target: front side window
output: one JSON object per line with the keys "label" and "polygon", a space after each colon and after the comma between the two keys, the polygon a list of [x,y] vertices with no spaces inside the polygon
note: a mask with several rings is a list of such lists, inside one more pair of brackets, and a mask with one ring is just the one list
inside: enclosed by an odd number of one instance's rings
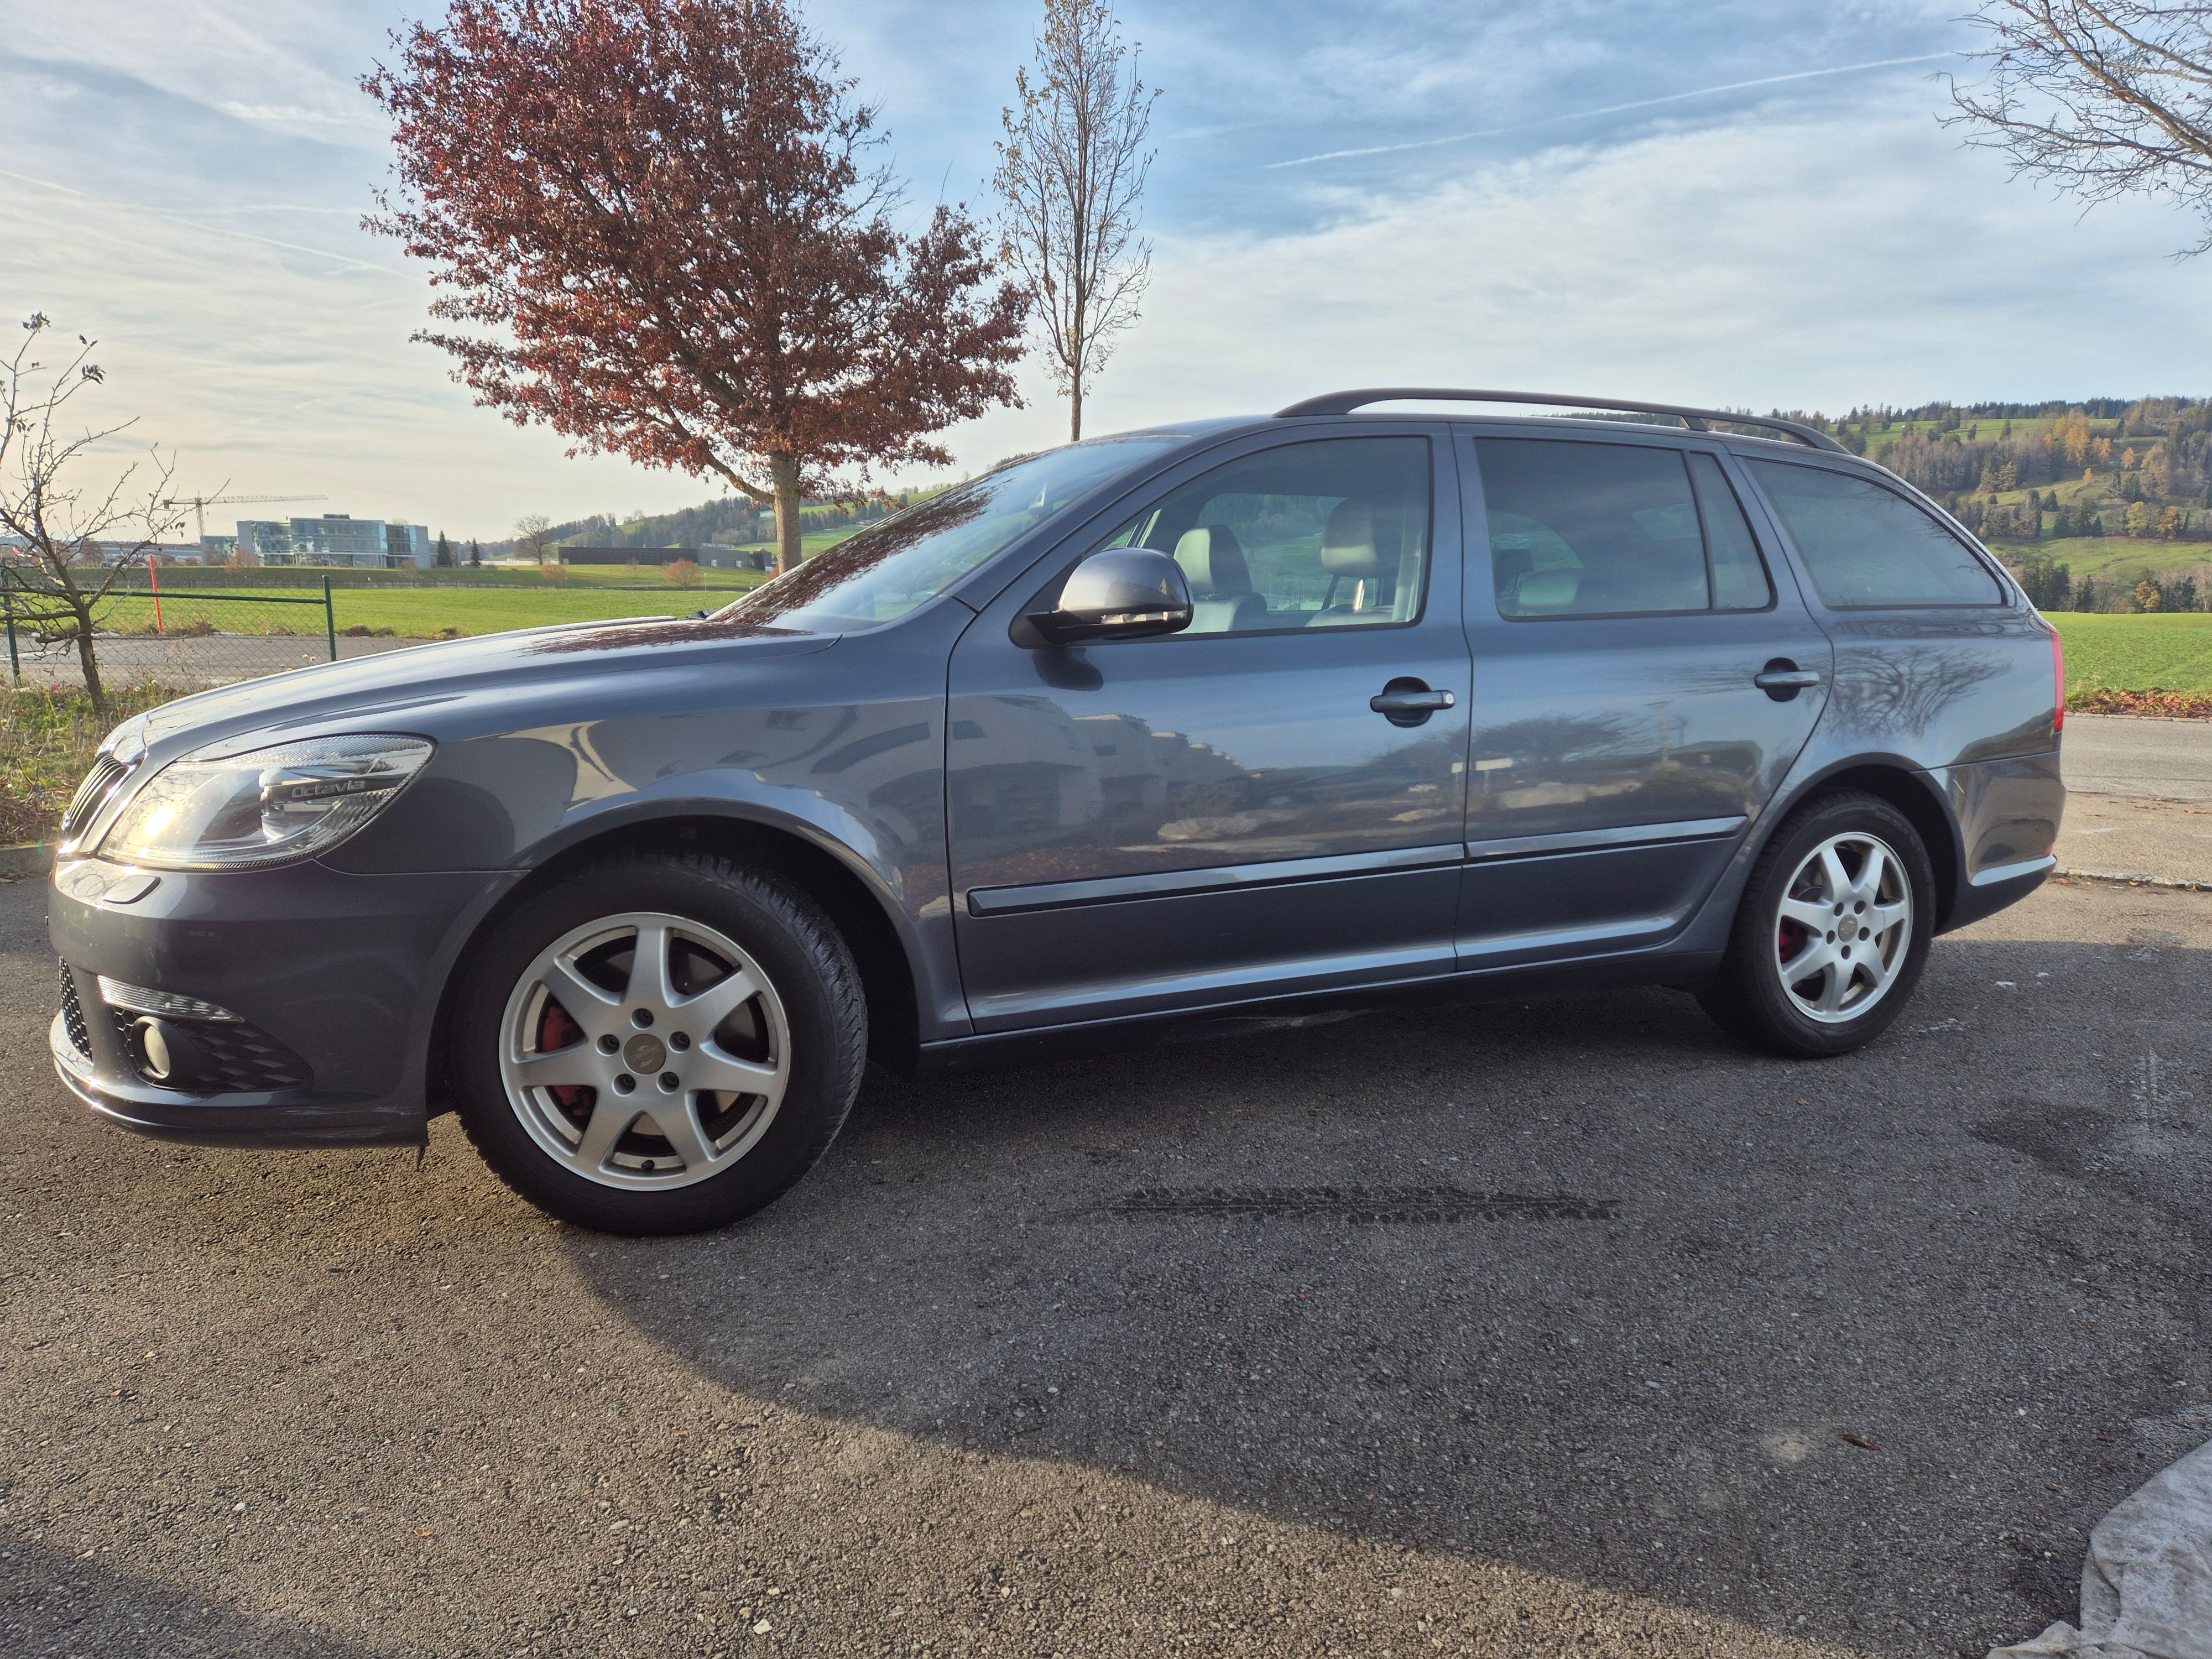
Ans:
{"label": "front side window", "polygon": [[857,532],[717,612],[718,620],[809,633],[852,632],[877,627],[903,616],[1110,479],[1188,441],[1176,434],[1141,433],[1073,444],[1008,465],[933,495]]}
{"label": "front side window", "polygon": [[1194,619],[1185,635],[1401,624],[1419,618],[1431,535],[1430,441],[1420,437],[1376,437],[1303,442],[1267,449],[1203,474],[1124,523],[1102,547],[1146,547],[1170,554],[1185,573],[1194,599]]}
{"label": "front side window", "polygon": [[1475,439],[1485,500],[1497,603],[1501,616],[1519,619],[1764,609],[1772,600],[1772,588],[1746,516],[1718,464],[1711,457],[1661,447],[1551,440]]}
{"label": "front side window", "polygon": [[1823,468],[1756,460],[1749,465],[1786,526],[1823,601],[1833,608],[1999,605],[2005,596],[1996,580],[1968,548],[1925,510],[1873,480]]}

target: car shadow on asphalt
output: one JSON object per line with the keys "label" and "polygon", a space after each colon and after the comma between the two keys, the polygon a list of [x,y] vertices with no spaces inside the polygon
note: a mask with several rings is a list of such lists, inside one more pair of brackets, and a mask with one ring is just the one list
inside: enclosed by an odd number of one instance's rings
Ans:
{"label": "car shadow on asphalt", "polygon": [[252,1618],[204,1595],[187,1593],[172,1584],[137,1577],[118,1568],[12,1535],[0,1560],[0,1650],[14,1655],[149,1654],[253,1655],[255,1659],[369,1659],[370,1650],[266,1619]]}
{"label": "car shadow on asphalt", "polygon": [[629,1243],[571,1235],[577,1269],[633,1325],[741,1395],[999,1455],[1077,1462],[1167,1489],[1372,1539],[1482,1554],[1880,1652],[1977,1651],[2069,1613],[2087,1527],[2176,1449],[2175,1412],[2208,1396],[2202,1194],[2212,1176],[2197,952],[2097,945],[1942,941],[1915,1006],[1872,1049],[1836,1061],[1794,1065],[1735,1049],[1678,993],[1384,1015],[1082,1063],[916,1083],[873,1074],[847,1132],[815,1176],[756,1220],[718,1238]]}

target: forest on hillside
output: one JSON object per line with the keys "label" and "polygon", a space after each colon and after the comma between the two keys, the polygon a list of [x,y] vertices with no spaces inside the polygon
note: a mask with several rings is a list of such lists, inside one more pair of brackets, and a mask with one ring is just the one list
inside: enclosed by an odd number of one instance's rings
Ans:
{"label": "forest on hillside", "polygon": [[[2167,397],[2039,404],[1925,405],[1912,409],[1856,409],[1838,421],[1815,420],[1850,449],[1876,461],[1936,499],[2010,564],[2040,608],[2089,611],[2193,611],[2212,605],[2212,562],[2188,559],[2197,546],[2212,543],[2212,401]],[[2077,575],[2063,550],[2040,544],[2093,547],[2107,567],[2133,543],[2146,555],[2142,568]]]}

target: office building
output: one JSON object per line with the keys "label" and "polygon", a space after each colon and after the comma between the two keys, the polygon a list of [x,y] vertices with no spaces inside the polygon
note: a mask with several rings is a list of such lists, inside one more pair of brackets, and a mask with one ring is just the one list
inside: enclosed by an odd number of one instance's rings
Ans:
{"label": "office building", "polygon": [[315,566],[345,568],[429,568],[434,556],[432,538],[426,526],[352,518],[349,514],[336,514],[283,520],[238,522],[235,547],[265,566]]}

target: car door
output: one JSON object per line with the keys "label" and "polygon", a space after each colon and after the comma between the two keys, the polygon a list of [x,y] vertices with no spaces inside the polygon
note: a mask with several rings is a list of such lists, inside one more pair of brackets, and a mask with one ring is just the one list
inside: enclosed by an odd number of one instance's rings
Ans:
{"label": "car door", "polygon": [[1711,887],[1806,743],[1828,699],[1832,653],[1782,558],[1765,556],[1743,507],[1743,486],[1724,447],[1653,434],[1528,436],[1525,429],[1467,431],[1460,438],[1472,534],[1468,614],[1474,665],[1468,864],[1462,896],[1459,959],[1467,968],[1554,959],[1651,945],[1678,929]]}
{"label": "car door", "polygon": [[[955,648],[950,668],[947,751],[949,834],[956,935],[972,1017],[980,1032],[1206,1006],[1267,994],[1364,984],[1450,971],[1462,829],[1469,663],[1461,614],[1457,492],[1444,427],[1364,422],[1243,443],[1194,461],[1049,556],[987,608]],[[1110,546],[1148,546],[1174,556],[1193,588],[1194,623],[1174,635],[1030,649],[1009,634],[1018,617],[1050,605],[1068,570],[1086,554]],[[1378,711],[1374,700],[1395,691],[1427,707]]]}

